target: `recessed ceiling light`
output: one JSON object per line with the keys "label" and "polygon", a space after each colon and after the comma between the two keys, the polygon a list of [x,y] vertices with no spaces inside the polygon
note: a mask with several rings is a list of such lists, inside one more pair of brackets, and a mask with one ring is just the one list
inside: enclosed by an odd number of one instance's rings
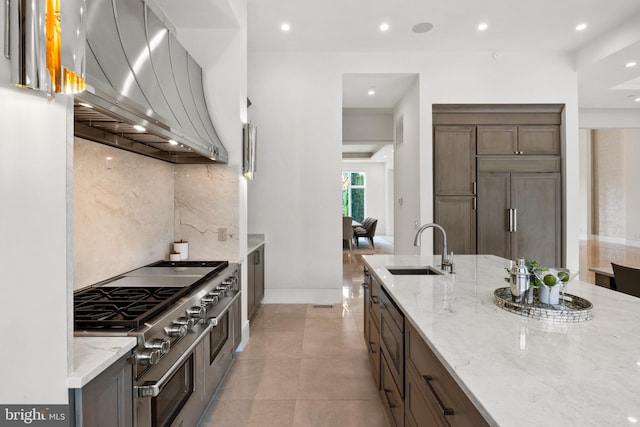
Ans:
{"label": "recessed ceiling light", "polygon": [[385,32],[389,30],[389,24],[385,22],[382,22],[379,27],[380,31]]}
{"label": "recessed ceiling light", "polygon": [[478,30],[481,31],[486,31],[484,30],[488,29],[488,24],[485,22],[481,22],[477,27]]}
{"label": "recessed ceiling light", "polygon": [[375,92],[375,87],[371,87],[368,91],[369,92],[367,92],[369,96],[371,96],[375,95],[376,91]]}
{"label": "recessed ceiling light", "polygon": [[417,24],[412,27],[412,31],[415,33],[425,33],[433,29],[433,24],[429,22],[422,22]]}
{"label": "recessed ceiling light", "polygon": [[575,28],[576,31],[582,31],[586,29],[587,28],[587,24],[585,23],[579,23]]}
{"label": "recessed ceiling light", "polygon": [[635,102],[640,102],[640,97],[639,97],[635,99]]}
{"label": "recessed ceiling light", "polygon": [[146,131],[145,127],[136,124],[136,125],[133,126],[135,130],[139,131],[140,132],[144,132]]}
{"label": "recessed ceiling light", "polygon": [[178,142],[172,139],[171,139],[167,141],[169,142],[168,143],[171,145],[178,145]]}
{"label": "recessed ceiling light", "polygon": [[630,68],[636,66],[637,64],[637,62],[635,61],[631,61],[625,64],[626,69],[627,68]]}
{"label": "recessed ceiling light", "polygon": [[629,422],[633,423],[637,423],[638,421],[638,419],[634,417],[630,416],[629,415],[628,420]]}
{"label": "recessed ceiling light", "polygon": [[283,22],[280,27],[283,32],[289,32],[291,29],[291,27],[289,23],[285,22]]}

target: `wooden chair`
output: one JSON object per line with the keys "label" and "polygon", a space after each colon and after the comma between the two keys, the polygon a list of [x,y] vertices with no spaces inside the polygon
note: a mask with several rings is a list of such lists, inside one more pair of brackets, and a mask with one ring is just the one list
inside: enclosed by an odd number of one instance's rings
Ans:
{"label": "wooden chair", "polygon": [[620,265],[611,263],[613,270],[617,290],[624,293],[638,297],[640,297],[640,269]]}
{"label": "wooden chair", "polygon": [[353,218],[351,217],[344,216],[343,219],[343,241],[347,241],[350,253],[351,253],[352,249],[352,242],[354,235],[354,230],[352,224]]}
{"label": "wooden chair", "polygon": [[377,225],[377,219],[367,218],[363,223],[363,227],[356,227],[354,230],[354,237],[356,241],[357,246],[359,247],[359,237],[366,237],[371,242],[371,246],[375,248],[373,239]]}

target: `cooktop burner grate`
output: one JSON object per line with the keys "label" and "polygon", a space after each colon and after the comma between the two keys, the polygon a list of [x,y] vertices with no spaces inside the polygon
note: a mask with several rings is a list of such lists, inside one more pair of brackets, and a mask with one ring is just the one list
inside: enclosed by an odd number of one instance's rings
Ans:
{"label": "cooktop burner grate", "polygon": [[[217,275],[229,265],[227,261],[159,261],[134,271],[148,272],[151,276],[144,275],[132,278],[143,283],[139,286],[117,286],[124,276],[118,276],[74,293],[74,326],[76,330],[87,330],[91,329],[108,330],[114,329],[118,330],[137,329],[166,310],[169,306],[191,292],[195,287]],[[185,277],[180,277],[180,267],[197,267],[196,271],[204,271],[203,275],[194,275],[191,284],[186,276],[188,286],[178,286],[178,282],[184,282]],[[176,267],[176,272],[169,268],[169,273],[165,273],[161,268],[155,269],[153,267]],[[163,277],[152,276],[158,272],[162,272]],[[158,286],[166,281],[171,282],[166,286]],[[175,275],[175,280],[170,279]]]}

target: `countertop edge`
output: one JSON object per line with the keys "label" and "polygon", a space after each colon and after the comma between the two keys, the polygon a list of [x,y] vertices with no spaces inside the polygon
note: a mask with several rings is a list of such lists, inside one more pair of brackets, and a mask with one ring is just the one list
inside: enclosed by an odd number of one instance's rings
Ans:
{"label": "countertop edge", "polygon": [[266,242],[265,235],[263,234],[249,234],[247,240],[247,254],[249,254],[260,248],[260,247],[265,245],[265,240]]}
{"label": "countertop edge", "polygon": [[67,378],[67,387],[73,389],[82,388],[121,358],[126,355],[136,346],[137,342],[136,338],[132,337],[74,337],[74,371],[70,373]]}

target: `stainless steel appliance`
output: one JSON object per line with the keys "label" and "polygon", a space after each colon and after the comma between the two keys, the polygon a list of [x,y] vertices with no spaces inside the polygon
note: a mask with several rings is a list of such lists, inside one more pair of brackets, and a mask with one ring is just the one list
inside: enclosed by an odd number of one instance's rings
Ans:
{"label": "stainless steel appliance", "polygon": [[134,425],[139,427],[196,426],[219,384],[231,365],[234,350],[240,342],[240,295],[239,266],[225,262],[180,261],[176,262],[161,261],[77,291],[74,295],[75,336],[123,335],[136,337],[138,342],[132,357],[134,400]]}

